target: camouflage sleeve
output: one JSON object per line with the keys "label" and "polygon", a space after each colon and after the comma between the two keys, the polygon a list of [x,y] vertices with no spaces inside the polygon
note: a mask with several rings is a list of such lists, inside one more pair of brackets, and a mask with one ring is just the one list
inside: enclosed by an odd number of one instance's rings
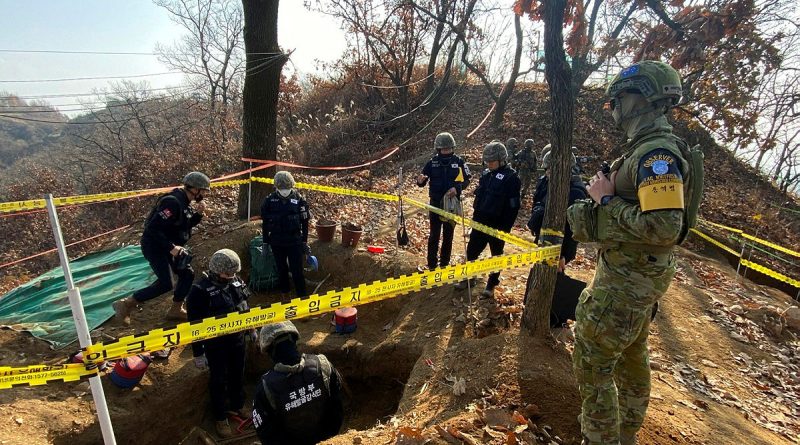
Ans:
{"label": "camouflage sleeve", "polygon": [[630,203],[616,196],[607,205],[598,207],[598,237],[600,241],[627,242],[663,246],[668,246],[676,244],[680,235],[683,219],[683,210],[659,210],[643,213],[638,204]]}
{"label": "camouflage sleeve", "polygon": [[[602,241],[626,242],[662,246],[670,246],[676,244],[679,238],[683,221],[683,205],[652,205],[645,212],[642,208],[642,191],[646,186],[647,181],[653,180],[652,174],[669,173],[661,170],[659,164],[644,168],[652,161],[656,164],[663,161],[654,161],[650,158],[659,158],[661,150],[643,152],[642,154],[636,153],[623,164],[619,173],[627,175],[638,189],[639,202],[631,202],[616,196],[607,205],[598,207],[597,237]],[[661,176],[657,174],[656,179]]]}

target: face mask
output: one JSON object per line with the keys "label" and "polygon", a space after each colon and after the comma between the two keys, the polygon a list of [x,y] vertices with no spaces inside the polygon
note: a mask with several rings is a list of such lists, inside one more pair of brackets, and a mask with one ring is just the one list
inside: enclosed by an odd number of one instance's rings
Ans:
{"label": "face mask", "polygon": [[648,104],[642,96],[637,94],[628,94],[617,100],[616,105],[612,111],[612,117],[617,125],[621,130],[625,131],[628,138],[632,138],[643,125],[644,121],[650,121],[649,113],[639,114],[635,116],[630,117],[634,112],[634,108],[637,112],[641,113],[641,108],[648,106]]}
{"label": "face mask", "polygon": [[227,278],[223,277],[218,274],[214,272],[209,272],[208,277],[216,284],[224,287],[232,282],[234,278],[233,277]]}
{"label": "face mask", "polygon": [[291,194],[292,190],[293,189],[277,189],[278,193],[281,197],[286,198]]}
{"label": "face mask", "polygon": [[205,197],[201,194],[197,194],[195,197],[195,202],[201,202],[204,198]]}

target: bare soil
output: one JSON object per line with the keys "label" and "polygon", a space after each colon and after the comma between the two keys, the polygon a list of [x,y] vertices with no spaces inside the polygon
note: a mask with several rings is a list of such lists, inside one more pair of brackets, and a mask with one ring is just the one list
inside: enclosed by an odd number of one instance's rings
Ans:
{"label": "bare soil", "polygon": [[[519,321],[527,270],[503,271],[503,282],[496,292],[498,307],[489,312],[493,329],[476,329],[468,316],[470,297],[450,287],[433,289],[359,307],[358,331],[350,335],[333,334],[330,314],[297,321],[303,351],[326,354],[343,375],[349,391],[345,427],[329,444],[444,443],[510,443],[509,430],[520,443],[579,443],[578,415],[580,404],[571,368],[570,330],[554,330],[552,339],[535,339],[519,332]],[[797,376],[797,335],[783,328],[778,336],[758,322],[732,315],[728,309],[736,304],[786,307],[791,301],[783,293],[744,281],[739,283],[727,263],[680,249],[680,272],[665,297],[650,333],[653,396],[647,418],[639,437],[641,444],[796,444],[800,430],[797,382],[779,378]],[[132,390],[121,390],[102,377],[117,440],[121,444],[178,444],[196,427],[211,430],[206,374],[192,366],[190,348],[179,348],[165,361],[154,361],[141,383]],[[407,251],[394,248],[394,217],[358,211],[371,205],[353,201],[340,207],[345,219],[365,218],[359,222],[368,228],[358,249],[341,247],[338,234],[332,243],[311,242],[321,264],[320,272],[308,275],[311,286],[326,290],[413,272],[423,256],[427,215],[411,211],[408,224],[414,240]],[[94,444],[102,442],[86,381],[0,391],[0,444]],[[26,334],[0,330],[0,362],[9,365],[62,362],[68,354],[67,350],[55,351]],[[258,232],[258,223],[233,224],[223,236],[195,237],[196,269],[203,270],[211,253],[224,246],[237,250],[248,263],[245,246]],[[171,300],[165,295],[147,304],[133,318],[133,328],[120,327],[112,319],[97,331],[102,335],[116,337],[168,325],[162,318]],[[594,264],[591,250],[584,251],[572,265],[569,274],[590,281]],[[248,379],[251,385],[270,364],[252,348],[248,353]],[[788,357],[787,374],[773,373],[773,382],[755,371]],[[252,304],[268,304],[282,298],[275,292],[255,294]],[[453,262],[463,261],[463,238],[456,236]],[[384,246],[387,252],[375,255],[363,250],[366,243]],[[453,391],[462,378],[464,394]],[[234,443],[251,444],[255,439],[249,437]]]}

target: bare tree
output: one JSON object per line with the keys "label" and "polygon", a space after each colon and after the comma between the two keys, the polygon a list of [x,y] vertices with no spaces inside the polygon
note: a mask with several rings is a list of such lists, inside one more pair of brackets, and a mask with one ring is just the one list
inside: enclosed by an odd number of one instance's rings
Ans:
{"label": "bare tree", "polygon": [[409,111],[409,85],[412,81],[415,67],[425,53],[424,43],[428,37],[433,21],[425,15],[421,15],[411,4],[405,1],[386,1],[378,3],[371,0],[329,0],[320,3],[320,11],[342,20],[346,30],[351,33],[349,43],[359,58],[355,60],[368,66],[375,64],[380,68],[380,72],[397,89],[398,111]]}
{"label": "bare tree", "polygon": [[225,144],[228,139],[225,122],[228,105],[239,100],[245,66],[243,36],[244,23],[241,5],[233,0],[155,0],[155,4],[162,7],[169,12],[171,20],[185,29],[186,33],[176,42],[170,45],[157,44],[156,50],[160,55],[159,60],[170,68],[178,70],[187,75],[189,83],[197,89],[206,91],[209,103],[212,130],[219,135],[219,144]]}
{"label": "bare tree", "polygon": [[[483,12],[489,16],[488,23],[496,22],[498,10],[513,16],[514,35],[513,39],[514,51],[512,57],[506,57],[507,53],[503,50],[506,45],[501,45],[493,51],[479,45],[481,41],[497,42],[504,30],[505,25],[501,24],[500,29],[496,29],[491,33],[487,33],[485,27],[481,28],[476,25],[476,12],[477,0],[469,0],[458,22],[446,18],[441,14],[435,14],[418,3],[414,3],[415,7],[422,12],[440,23],[444,22],[455,36],[456,42],[461,44],[462,51],[460,60],[479,80],[486,89],[495,104],[495,109],[492,125],[499,126],[502,122],[508,101],[512,95],[517,79],[531,71],[531,67],[521,72],[521,62],[525,40],[519,16],[506,8],[498,8],[491,5]],[[492,73],[491,63],[486,59],[500,53],[500,69]],[[510,65],[510,72],[506,71]]]}

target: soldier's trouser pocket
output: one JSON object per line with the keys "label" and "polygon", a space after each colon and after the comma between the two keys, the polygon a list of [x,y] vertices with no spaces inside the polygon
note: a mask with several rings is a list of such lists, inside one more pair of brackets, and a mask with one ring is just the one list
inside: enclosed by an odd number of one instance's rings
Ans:
{"label": "soldier's trouser pocket", "polygon": [[576,312],[576,337],[580,337],[584,341],[592,344],[592,349],[599,355],[610,359],[614,354],[624,348],[638,334],[634,332],[636,316],[633,311],[620,304],[612,293],[605,289],[596,287],[585,289],[580,298]]}

